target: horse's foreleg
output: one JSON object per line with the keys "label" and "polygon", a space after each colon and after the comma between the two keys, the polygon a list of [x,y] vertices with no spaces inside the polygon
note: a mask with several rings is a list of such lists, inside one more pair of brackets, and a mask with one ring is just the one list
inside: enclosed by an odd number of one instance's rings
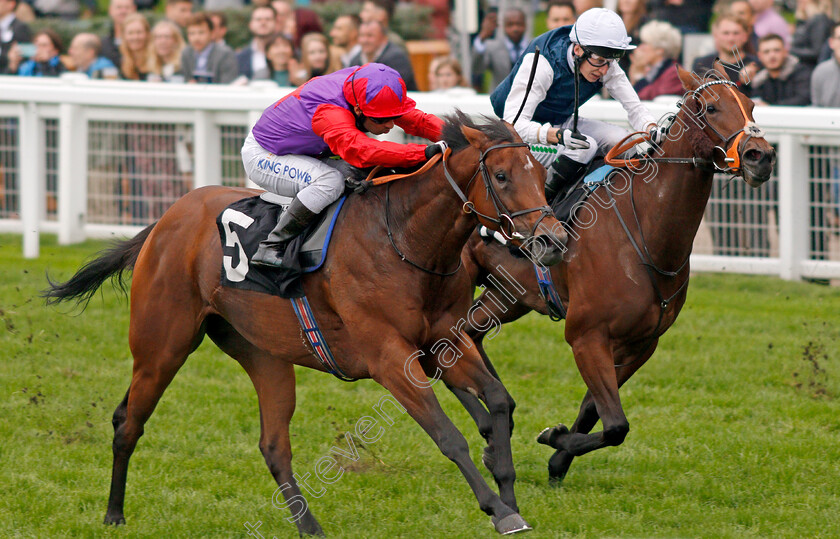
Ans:
{"label": "horse's foreleg", "polygon": [[443,379],[447,385],[463,394],[481,398],[486,404],[491,425],[491,431],[487,437],[488,445],[485,449],[484,458],[485,465],[490,469],[498,486],[502,501],[518,513],[518,508],[514,492],[515,472],[512,458],[510,438],[510,407],[511,397],[500,381],[488,372],[475,348],[468,348],[463,342],[459,341],[460,356],[455,363],[444,372]]}
{"label": "horse's foreleg", "polygon": [[[434,441],[444,455],[454,462],[464,476],[474,493],[482,510],[492,517],[497,531],[507,533],[528,529],[527,523],[490,488],[470,458],[467,441],[443,411],[419,362],[413,359],[417,352],[406,342],[382,352],[389,358],[379,362],[380,368],[372,372],[373,378],[391,392],[394,396]],[[461,388],[485,393],[493,383],[502,385],[485,371],[485,378],[476,383]],[[498,403],[505,401],[497,388],[489,397],[494,404],[495,417],[504,414],[506,427],[507,409],[502,410]],[[404,364],[394,364],[393,357],[406,359]]]}
{"label": "horse's foreleg", "polygon": [[[530,311],[529,307],[522,302],[512,303],[508,301],[508,296],[489,286],[481,295],[475,303],[481,302],[482,309],[472,309],[469,323],[465,326],[465,331],[473,341],[478,352],[486,368],[496,379],[501,380],[483,346],[483,339],[489,331],[498,329],[498,324],[503,324],[517,319]],[[488,441],[488,446],[484,450],[483,463],[492,473],[495,460],[490,435],[492,428],[492,417],[477,398],[471,394],[453,387],[447,383],[447,387],[458,399],[473,419],[477,426],[480,434]],[[512,435],[514,424],[513,413],[517,404],[505,387],[505,392],[508,404],[510,435]]]}
{"label": "horse's foreleg", "polygon": [[[588,434],[597,423],[599,418],[596,402],[591,391],[587,390],[580,407],[578,416],[572,426],[568,428],[561,424],[543,431],[538,438],[538,442],[555,447],[555,444],[561,445],[548,461],[549,480],[559,483],[564,479],[573,460],[575,455],[563,447],[559,442],[564,436],[578,434]],[[650,358],[656,348],[657,341],[655,341],[641,354],[618,357],[617,361],[623,366],[616,368],[617,384],[619,388]]]}

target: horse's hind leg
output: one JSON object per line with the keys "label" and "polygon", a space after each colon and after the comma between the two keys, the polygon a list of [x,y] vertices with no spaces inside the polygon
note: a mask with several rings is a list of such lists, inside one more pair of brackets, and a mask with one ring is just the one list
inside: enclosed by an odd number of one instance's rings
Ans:
{"label": "horse's hind leg", "polygon": [[[548,466],[550,482],[559,483],[564,479],[575,456],[563,443],[564,438],[577,435],[587,435],[596,424],[600,418],[596,401],[591,390],[587,390],[580,407],[578,415],[570,429],[561,424],[544,430],[538,438],[538,442],[548,445],[557,449],[549,460]],[[615,373],[618,389],[651,357],[656,348],[658,340],[650,344],[642,354],[619,357],[618,360],[623,366],[615,369]]]}
{"label": "horse's hind leg", "polygon": [[[309,509],[308,504],[301,492],[293,474],[291,463],[292,456],[289,429],[296,402],[294,369],[292,365],[276,358],[272,358],[248,342],[223,320],[215,318],[208,322],[208,334],[221,349],[239,361],[250,377],[258,395],[260,414],[261,434],[259,446],[267,465],[279,488],[271,502],[278,507],[288,507],[300,535],[324,535],[322,528]],[[278,491],[283,493],[285,504],[281,506],[279,501],[275,500]]]}
{"label": "horse's hind leg", "polygon": [[200,321],[195,313],[188,313],[172,296],[165,293],[157,293],[141,298],[141,293],[132,296],[132,312],[129,342],[134,360],[132,380],[127,394],[114,413],[113,468],[107,512],[104,520],[105,524],[118,524],[125,523],[123,510],[128,466],[129,460],[144,429],[144,425],[150,416],[163,393],[188,356],[199,344],[203,335]]}

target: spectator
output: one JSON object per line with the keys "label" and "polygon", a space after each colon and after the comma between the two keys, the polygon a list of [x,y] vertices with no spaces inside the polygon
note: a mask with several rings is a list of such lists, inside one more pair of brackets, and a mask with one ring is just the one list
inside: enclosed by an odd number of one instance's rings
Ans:
{"label": "spectator", "polygon": [[320,18],[316,12],[310,9],[299,7],[295,9],[291,27],[291,36],[297,50],[300,50],[303,36],[312,33],[317,33],[324,34],[323,25]]}
{"label": "spectator", "polygon": [[471,95],[475,94],[475,90],[470,86],[464,77],[462,68],[460,62],[455,58],[450,56],[448,57],[441,57],[432,62],[432,69],[430,75],[430,82],[432,85],[432,90],[438,92],[444,92],[448,95]]}
{"label": "spectator", "polygon": [[36,15],[40,18],[60,18],[66,20],[74,20],[80,18],[90,18],[97,7],[96,0],[84,0],[84,7],[79,0],[34,0],[31,3]]}
{"label": "spectator", "polygon": [[165,18],[173,22],[181,29],[182,33],[186,30],[187,24],[192,15],[193,4],[192,0],[166,0],[165,13]]}
{"label": "spectator", "polygon": [[108,7],[108,13],[111,27],[107,36],[101,37],[102,49],[101,55],[111,60],[116,65],[121,65],[120,48],[123,37],[122,33],[123,23],[128,15],[136,13],[137,9],[134,0],[110,0]]}
{"label": "spectator", "polygon": [[298,69],[298,65],[294,57],[294,49],[292,41],[283,34],[278,32],[271,37],[266,46],[266,55],[270,74],[270,78],[280,86],[287,87],[292,85],[290,81],[290,73]]}
{"label": "spectator", "polygon": [[431,28],[426,37],[432,39],[445,39],[447,30],[450,23],[450,9],[448,0],[413,0],[413,4],[432,8],[431,17]]}
{"label": "spectator", "polygon": [[549,31],[564,26],[568,26],[574,24],[577,16],[577,12],[573,2],[565,0],[550,0],[547,5],[546,18],[546,26]]}
{"label": "spectator", "polygon": [[271,0],[270,5],[275,9],[276,19],[276,26],[277,31],[282,33],[291,39],[293,39],[295,22],[294,17],[294,4],[293,0]]}
{"label": "spectator", "polygon": [[757,57],[744,53],[743,49],[748,37],[748,28],[745,22],[730,15],[725,15],[718,18],[713,25],[712,34],[715,44],[716,52],[709,55],[697,58],[691,69],[701,77],[713,68],[714,61],[718,57],[724,64],[724,74],[733,82],[739,85],[739,88],[746,90],[742,85],[750,80],[759,69]]}
{"label": "spectator", "polygon": [[[646,14],[647,9],[646,4],[646,0],[618,0],[617,8],[616,12],[620,15],[623,21],[632,45],[637,45],[640,43],[639,34],[640,27],[648,21]],[[629,73],[631,59],[629,54],[625,54],[618,62],[619,66],[627,73]]]}
{"label": "spectator", "polygon": [[786,48],[790,46],[790,32],[788,24],[780,14],[775,9],[774,4],[774,0],[749,0],[755,14],[754,27],[755,34],[760,38],[766,35],[775,34],[782,37]]}
{"label": "spectator", "polygon": [[315,77],[325,75],[336,71],[341,68],[338,51],[336,50],[330,50],[329,42],[325,35],[318,33],[309,33],[304,36],[301,43],[301,57],[300,68],[297,72],[293,73],[292,83],[295,85],[301,85]]}
{"label": "spectator", "polygon": [[748,32],[749,36],[746,44],[744,48],[745,52],[752,54],[756,53],[758,49],[758,37],[754,30],[755,13],[749,1],[747,0],[736,0],[730,4],[724,13],[732,16],[745,22],[748,28]]}
{"label": "spectator", "polygon": [[796,12],[796,27],[791,41],[790,53],[794,55],[804,64],[815,67],[818,61],[820,50],[827,41],[834,23],[830,16],[832,12],[831,0],[798,0]]}
{"label": "spectator", "polygon": [[343,49],[340,58],[343,67],[348,67],[352,58],[360,52],[361,48],[358,42],[359,28],[361,21],[357,15],[353,14],[347,14],[345,15],[340,15],[336,20],[329,34],[334,46]]}
{"label": "spectator", "polygon": [[187,23],[188,46],[182,51],[181,66],[184,77],[187,82],[228,84],[238,77],[238,71],[236,57],[232,50],[227,46],[216,44],[211,41],[212,22],[206,13],[198,13],[191,16]]}
{"label": "spectator", "polygon": [[631,43],[636,45],[640,42],[639,35],[640,28],[648,21],[646,0],[618,0],[616,12],[621,16],[628,34],[632,39]]}
{"label": "spectator", "polygon": [[648,5],[649,14],[651,19],[667,22],[678,29],[684,35],[690,33],[706,33],[709,28],[714,0],[693,0],[689,2],[684,0],[649,0]]}
{"label": "spectator", "polygon": [[125,17],[120,34],[123,38],[119,47],[121,60],[120,71],[123,78],[129,80],[146,80],[148,74],[149,54],[151,47],[151,29],[148,21],[142,14],[134,13]]}
{"label": "spectator", "polygon": [[473,42],[472,67],[474,73],[481,74],[490,69],[492,75],[491,92],[510,74],[512,68],[528,45],[529,39],[525,36],[526,24],[526,18],[524,12],[517,8],[507,9],[503,16],[503,34],[501,38],[490,38],[484,30],[484,26]]}
{"label": "spectator", "polygon": [[17,43],[12,47],[9,54],[9,62],[8,69],[12,72],[17,71],[18,75],[24,76],[47,77],[56,77],[67,70],[66,64],[60,56],[62,45],[61,39],[56,32],[50,29],[45,29],[35,33],[33,40],[35,47],[35,53],[31,59],[21,63],[22,59]]}
{"label": "spectator", "polygon": [[751,96],[758,105],[804,106],[810,104],[810,80],[812,69],[798,60],[795,56],[789,55],[782,38],[773,34],[760,38],[759,43],[758,57],[764,68],[759,71],[752,80]]}
{"label": "spectator", "polygon": [[678,30],[670,24],[660,21],[651,21],[642,26],[640,33],[640,44],[631,54],[630,80],[634,84],[634,88],[642,100],[651,100],[660,95],[681,95],[683,91],[683,86],[680,80],[675,66],[680,54],[682,37]]}
{"label": "spectator", "polygon": [[226,39],[226,34],[228,30],[227,19],[226,15],[220,11],[212,11],[207,13],[213,24],[213,30],[211,36],[212,42],[227,46]]}
{"label": "spectator", "polygon": [[15,12],[17,5],[17,0],[0,0],[0,74],[13,73],[17,70],[9,70],[8,59],[9,52],[13,44],[29,44],[32,40],[32,32],[27,24],[17,19]]}
{"label": "spectator", "polygon": [[573,3],[578,14],[583,13],[588,10],[594,8],[603,8],[603,0],[573,0]]}
{"label": "spectator", "polygon": [[276,13],[271,6],[258,6],[252,10],[248,27],[252,37],[249,45],[245,47],[236,54],[239,75],[251,80],[267,80],[270,76],[270,72],[266,57],[266,45],[276,31]]}
{"label": "spectator", "polygon": [[75,67],[76,72],[85,74],[92,79],[118,79],[119,71],[112,61],[101,55],[101,40],[97,35],[90,33],[79,33],[72,40],[68,49],[68,54],[72,60]]}
{"label": "spectator", "polygon": [[820,107],[831,107],[840,108],[840,23],[835,25],[829,38],[829,46],[833,53],[832,57],[816,66],[811,78],[811,104]]}
{"label": "spectator", "polygon": [[147,81],[164,82],[185,82],[181,66],[181,58],[185,45],[180,29],[174,22],[167,20],[162,20],[155,24],[152,30],[152,45],[148,68]]}
{"label": "spectator", "polygon": [[360,53],[351,60],[350,65],[361,65],[372,62],[380,63],[395,69],[404,81],[409,92],[418,90],[412,65],[406,52],[388,40],[385,27],[378,21],[362,22],[360,27],[359,42],[361,46]]}
{"label": "spectator", "polygon": [[393,18],[396,2],[393,0],[367,0],[363,2],[359,16],[362,23],[373,21],[381,23],[386,30],[388,41],[402,49],[406,50],[405,42],[401,36],[390,30],[390,23]]}

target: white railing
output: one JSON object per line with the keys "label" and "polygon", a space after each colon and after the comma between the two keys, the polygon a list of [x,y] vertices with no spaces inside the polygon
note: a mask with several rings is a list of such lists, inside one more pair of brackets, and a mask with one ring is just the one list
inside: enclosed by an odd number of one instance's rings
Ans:
{"label": "white railing", "polygon": [[[264,108],[290,91],[271,85],[246,87],[185,85],[10,77],[0,77],[0,232],[22,233],[24,256],[37,258],[40,232],[56,233],[61,244],[75,243],[89,237],[131,236],[153,220],[186,190],[205,185],[246,185],[238,154],[244,136]],[[840,279],[840,177],[840,109],[757,107],[753,115],[779,153],[774,178],[755,192],[741,182],[718,177],[692,257],[692,269],[778,275],[787,279],[815,278]],[[411,94],[423,111],[438,114],[450,112],[456,107],[469,114],[493,114],[487,95],[456,97],[432,93]],[[582,107],[583,116],[626,125],[626,117],[618,102],[593,100]],[[673,98],[648,104],[656,117],[676,110]],[[401,141],[403,134],[394,132],[388,138]]]}

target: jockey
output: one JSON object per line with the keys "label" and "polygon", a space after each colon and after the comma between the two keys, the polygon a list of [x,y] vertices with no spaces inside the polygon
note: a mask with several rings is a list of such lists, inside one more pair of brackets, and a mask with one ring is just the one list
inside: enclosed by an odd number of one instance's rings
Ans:
{"label": "jockey", "polygon": [[353,167],[363,168],[379,165],[390,167],[410,167],[423,162],[442,150],[442,144],[401,144],[370,138],[365,133],[377,135],[388,133],[396,124],[408,134],[436,141],[440,140],[443,123],[439,118],[416,109],[414,101],[406,95],[405,82],[394,69],[381,64],[370,63],[363,66],[346,68],[328,75],[314,78],[266,109],[245,140],[241,151],[244,167],[248,177],[265,190],[294,199],[267,238],[260,245],[252,260],[254,264],[276,266],[282,263],[276,247],[298,235],[325,208],[340,197],[344,190],[345,176],[324,157],[335,154]]}
{"label": "jockey", "polygon": [[[581,14],[574,25],[556,28],[533,40],[508,76],[490,96],[496,115],[513,124],[521,107],[521,113],[514,126],[523,140],[529,144],[536,159],[547,168],[546,197],[550,204],[561,188],[577,181],[599,150],[603,155],[629,133],[623,128],[600,121],[580,118],[578,124],[583,137],[573,135],[575,104],[576,69],[579,70],[579,103],[583,104],[605,87],[611,96],[621,102],[628,115],[629,122],[634,130],[650,132],[654,143],[659,143],[663,135],[657,127],[656,120],[642,103],[617,61],[629,50],[633,49],[621,17],[613,11],[595,7]],[[535,47],[541,48],[530,92],[526,93],[535,56]]]}

